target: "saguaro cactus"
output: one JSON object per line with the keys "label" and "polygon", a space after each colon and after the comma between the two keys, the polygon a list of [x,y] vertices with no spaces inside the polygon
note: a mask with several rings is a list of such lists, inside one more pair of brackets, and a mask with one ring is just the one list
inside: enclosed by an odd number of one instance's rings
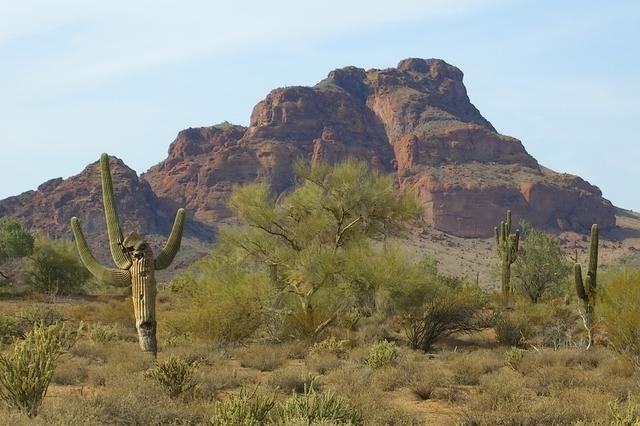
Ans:
{"label": "saguaro cactus", "polygon": [[110,249],[116,268],[109,268],[100,264],[91,253],[81,228],[79,220],[75,216],[71,220],[71,225],[81,259],[89,271],[99,280],[117,286],[131,286],[136,327],[142,351],[151,353],[155,356],[157,351],[155,306],[156,292],[155,271],[168,268],[178,251],[180,246],[185,217],[185,211],[181,208],[177,212],[171,233],[163,249],[155,259],[151,247],[134,231],[124,238],[120,226],[116,207],[108,155],[102,154],[100,161],[103,199]]}
{"label": "saguaro cactus", "polygon": [[591,346],[591,329],[593,328],[594,316],[594,311],[596,300],[597,274],[599,233],[597,224],[593,224],[591,230],[591,234],[588,269],[586,279],[583,281],[581,266],[578,262],[574,264],[574,272],[577,295],[582,300],[585,313],[584,318],[585,326],[589,336],[588,348]]}
{"label": "saguaro cactus", "polygon": [[510,282],[511,270],[511,266],[515,261],[517,257],[519,244],[519,230],[515,234],[511,234],[511,210],[507,210],[506,217],[506,221],[501,221],[500,226],[494,228],[497,250],[501,268],[501,289],[504,297],[508,298],[511,291]]}

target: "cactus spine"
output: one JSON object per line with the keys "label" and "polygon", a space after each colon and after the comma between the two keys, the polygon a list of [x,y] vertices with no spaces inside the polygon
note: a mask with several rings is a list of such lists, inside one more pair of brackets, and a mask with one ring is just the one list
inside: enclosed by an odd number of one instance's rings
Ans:
{"label": "cactus spine", "polygon": [[156,286],[155,271],[167,268],[172,262],[180,247],[185,217],[185,209],[178,209],[171,233],[163,249],[155,259],[151,247],[139,235],[134,232],[123,238],[116,208],[108,154],[101,154],[100,163],[104,210],[110,249],[116,268],[109,268],[100,264],[91,253],[81,228],[79,220],[75,216],[71,220],[71,226],[81,260],[87,268],[98,280],[117,286],[131,286],[136,327],[142,351],[156,355],[157,349],[155,304],[156,300]]}
{"label": "cactus spine", "polygon": [[500,226],[494,228],[497,250],[501,268],[501,289],[504,297],[508,298],[511,292],[510,282],[511,270],[511,266],[515,261],[517,257],[519,245],[519,230],[515,234],[511,234],[511,210],[507,210],[506,217],[506,221],[501,221]]}
{"label": "cactus spine", "polygon": [[[581,266],[577,261],[574,266],[574,272],[577,295],[582,300],[585,313],[585,325],[589,332],[593,325],[594,317],[593,319],[596,299],[597,275],[599,233],[597,224],[593,224],[591,228],[591,234],[588,269],[585,280],[583,281]],[[591,340],[590,335],[588,340]]]}

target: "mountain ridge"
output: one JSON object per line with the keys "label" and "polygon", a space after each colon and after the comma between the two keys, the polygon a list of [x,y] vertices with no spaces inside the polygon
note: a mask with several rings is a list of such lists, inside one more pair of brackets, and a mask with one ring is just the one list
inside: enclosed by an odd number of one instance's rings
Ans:
{"label": "mountain ridge", "polygon": [[[294,181],[292,164],[296,158],[333,163],[347,157],[361,158],[379,170],[396,175],[399,186],[414,187],[425,208],[425,224],[458,237],[487,237],[508,207],[513,211],[515,221],[525,219],[537,226],[551,230],[584,232],[592,223],[599,223],[602,229],[615,227],[615,209],[597,188],[580,177],[556,172],[539,165],[518,139],[500,134],[472,103],[467,94],[462,71],[440,59],[406,58],[394,68],[366,70],[352,66],[336,69],[313,87],[295,86],[274,89],[254,107],[247,127],[224,122],[216,125],[182,130],[171,144],[165,159],[139,176],[119,159],[115,159],[114,178],[121,219],[133,230],[156,236],[166,235],[174,208],[185,206],[188,212],[191,236],[200,241],[211,241],[213,226],[231,216],[225,201],[234,186],[256,181],[268,181],[275,194],[288,190]],[[53,179],[41,184],[37,190],[0,200],[0,215],[15,216],[32,228],[58,238],[69,238],[68,220],[73,214],[86,223],[88,238],[94,241],[104,236],[98,173],[94,162],[79,174],[66,179]]]}

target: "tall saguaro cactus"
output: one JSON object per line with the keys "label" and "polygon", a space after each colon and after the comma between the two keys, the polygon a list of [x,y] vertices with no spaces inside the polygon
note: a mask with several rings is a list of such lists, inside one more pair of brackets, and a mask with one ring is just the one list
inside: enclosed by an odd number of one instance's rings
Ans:
{"label": "tall saguaro cactus", "polygon": [[155,356],[157,351],[155,306],[156,300],[156,286],[155,271],[167,268],[172,262],[180,247],[185,217],[185,210],[181,208],[177,212],[171,233],[166,244],[158,256],[154,258],[151,247],[134,231],[124,238],[121,230],[116,207],[108,155],[102,154],[100,161],[104,209],[110,249],[116,268],[109,268],[100,264],[91,253],[81,228],[79,220],[75,216],[71,220],[71,226],[81,260],[90,272],[99,280],[117,286],[131,286],[136,327],[142,351],[151,353]]}
{"label": "tall saguaro cactus", "polygon": [[589,340],[588,347],[591,347],[591,331],[593,327],[594,319],[594,311],[596,300],[597,276],[599,233],[597,224],[593,224],[591,228],[591,236],[589,252],[589,259],[587,275],[584,281],[580,264],[576,262],[574,266],[574,272],[577,296],[582,300],[585,313],[584,320],[588,335]]}
{"label": "tall saguaro cactus", "polygon": [[501,289],[504,297],[508,298],[511,292],[510,282],[511,272],[511,266],[515,261],[517,257],[519,244],[519,230],[515,234],[511,234],[511,210],[507,210],[506,217],[506,221],[501,221],[500,226],[494,228],[497,250],[501,268]]}

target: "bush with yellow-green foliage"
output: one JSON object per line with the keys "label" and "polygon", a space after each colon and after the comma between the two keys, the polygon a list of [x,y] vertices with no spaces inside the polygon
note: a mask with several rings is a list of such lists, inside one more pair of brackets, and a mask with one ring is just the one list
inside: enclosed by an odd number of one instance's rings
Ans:
{"label": "bush with yellow-green foliage", "polygon": [[482,317],[483,309],[487,306],[488,300],[486,294],[478,287],[453,281],[449,283],[433,285],[422,300],[418,298],[413,299],[414,307],[404,317],[404,329],[410,345],[414,349],[419,349],[425,352],[429,351],[435,342],[444,337],[457,333],[469,333],[480,330],[486,326],[486,318]]}
{"label": "bush with yellow-green foliage", "polygon": [[64,241],[56,241],[38,237],[32,254],[24,264],[23,271],[26,277],[26,283],[34,290],[52,296],[70,294],[81,292],[90,279],[90,274],[81,262],[72,243]]}
{"label": "bush with yellow-green foliage", "polygon": [[332,392],[316,392],[312,385],[301,394],[294,394],[279,407],[277,420],[274,424],[281,425],[289,425],[294,424],[307,425],[324,424],[321,422],[329,422],[334,425],[346,425],[353,426],[362,425],[362,415],[352,405],[347,399],[339,396]]}
{"label": "bush with yellow-green foliage", "polygon": [[197,263],[187,272],[173,280],[172,289],[177,296],[177,307],[169,315],[167,321],[172,333],[179,334],[186,334],[209,341],[221,344],[233,344],[241,342],[256,333],[263,325],[271,295],[268,279],[264,274],[242,267],[241,262],[233,253],[226,252],[224,247]]}
{"label": "bush with yellow-green foliage", "polygon": [[370,349],[364,361],[365,364],[374,369],[384,367],[395,363],[399,356],[399,351],[394,342],[384,340],[380,342],[374,343]]}
{"label": "bush with yellow-green foliage", "polygon": [[251,391],[243,387],[238,394],[234,394],[221,401],[217,401],[214,405],[214,414],[210,421],[214,426],[234,426],[257,425],[267,424],[270,419],[269,415],[275,404],[275,395],[266,393],[257,387]]}
{"label": "bush with yellow-green foliage", "polygon": [[153,380],[160,384],[162,387],[172,399],[188,393],[194,390],[198,383],[197,374],[199,364],[196,360],[189,361],[175,356],[171,356],[166,360],[157,362],[156,365],[145,373],[145,377]]}
{"label": "bush with yellow-green foliage", "polygon": [[623,269],[607,275],[603,286],[598,310],[606,328],[608,338],[613,348],[633,360],[636,365],[640,367],[640,331],[640,271]]}
{"label": "bush with yellow-green foliage", "polygon": [[64,324],[60,323],[48,326],[38,325],[25,336],[23,340],[15,341],[13,349],[6,354],[0,355],[0,397],[7,405],[24,413],[31,417],[36,415],[46,393],[60,355],[74,345],[77,337],[77,333]]}

